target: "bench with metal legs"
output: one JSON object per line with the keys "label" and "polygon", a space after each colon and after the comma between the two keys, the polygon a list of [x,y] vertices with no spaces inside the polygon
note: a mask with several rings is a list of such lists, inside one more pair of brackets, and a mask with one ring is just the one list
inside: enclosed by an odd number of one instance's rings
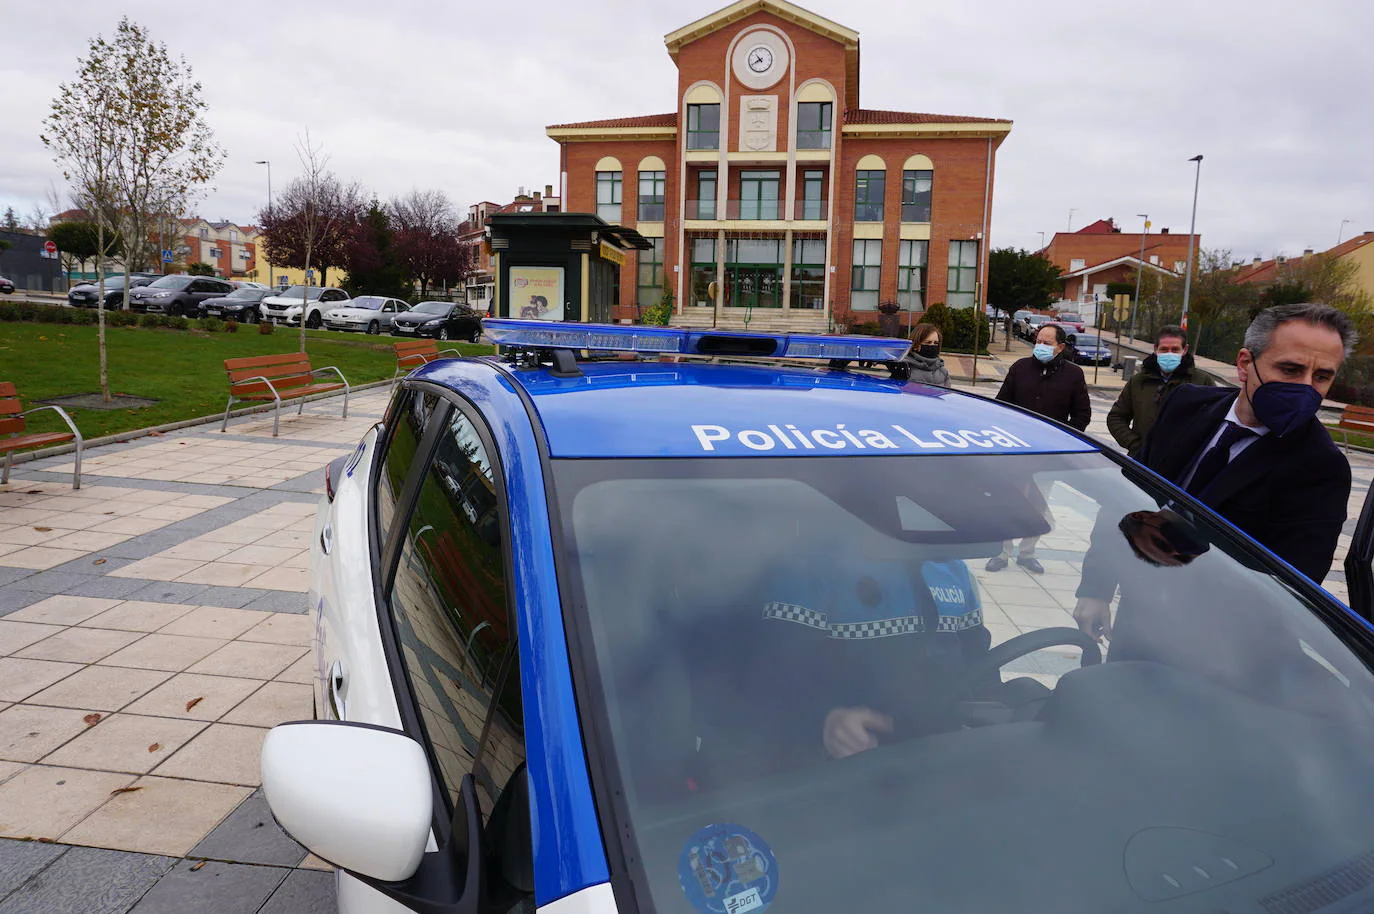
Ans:
{"label": "bench with metal legs", "polygon": [[[14,383],[0,381],[0,436],[8,433],[8,437],[0,437],[0,449],[5,451],[3,469],[0,473],[0,484],[8,484],[13,461],[13,455],[18,450],[71,441],[75,442],[73,489],[80,489],[80,480],[83,439],[76,425],[66,411],[56,405],[46,405],[23,410]],[[26,426],[24,417],[40,411],[56,412],[71,431],[67,432],[32,433],[24,434]]]}
{"label": "bench with metal legs", "polygon": [[[280,412],[283,399],[299,399],[298,416],[302,413],[306,396],[342,389],[344,392],[342,418],[347,419],[348,399],[351,388],[340,370],[335,365],[316,369],[311,367],[307,356],[303,352],[277,355],[231,359],[225,360],[225,368],[229,378],[230,392],[220,431],[225,433],[231,410],[236,401],[272,401],[274,405],[273,416],[273,437],[279,437]],[[340,383],[318,383],[315,378],[323,372],[332,372],[338,376]]]}

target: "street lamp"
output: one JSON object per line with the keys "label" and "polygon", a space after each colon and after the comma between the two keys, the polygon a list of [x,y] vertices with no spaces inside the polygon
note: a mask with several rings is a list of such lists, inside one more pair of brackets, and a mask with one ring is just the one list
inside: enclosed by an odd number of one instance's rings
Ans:
{"label": "street lamp", "polygon": [[1076,208],[1070,208],[1068,214],[1067,231],[1072,231],[1072,218],[1075,212],[1076,212]]}
{"label": "street lamp", "polygon": [[1135,337],[1136,318],[1139,308],[1144,262],[1146,237],[1151,224],[1148,214],[1135,214],[1144,220],[1144,226],[1142,234],[1134,300],[1131,315],[1129,334],[1134,343]]}
{"label": "street lamp", "polygon": [[[271,172],[269,160],[259,160],[254,163],[266,166],[267,172],[268,204],[268,212],[270,213],[272,206]],[[269,286],[275,286],[275,280],[273,274],[273,268],[269,259]]]}
{"label": "street lamp", "polygon": [[1353,220],[1347,219],[1343,219],[1340,224],[1340,227],[1338,232],[1338,236],[1336,244],[1339,245],[1343,237],[1344,226]]}
{"label": "street lamp", "polygon": [[1189,242],[1182,310],[1181,327],[1186,332],[1189,305],[1195,242],[1195,230],[1198,189],[1200,181],[1200,167],[1204,156],[1200,154],[1187,160],[1196,163],[1195,185],[1189,236]]}
{"label": "street lamp", "polygon": [[1039,231],[1038,233],[1040,237],[1040,245],[1039,250],[1043,251],[1045,247],[1044,237],[1045,239],[1045,231]]}

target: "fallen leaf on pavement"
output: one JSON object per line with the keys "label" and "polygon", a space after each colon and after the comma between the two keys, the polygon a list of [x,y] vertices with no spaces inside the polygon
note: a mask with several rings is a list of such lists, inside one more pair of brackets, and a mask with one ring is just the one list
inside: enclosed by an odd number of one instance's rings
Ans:
{"label": "fallen leaf on pavement", "polygon": [[103,717],[100,713],[91,713],[84,716],[83,719],[87,726],[92,726],[99,722]]}
{"label": "fallen leaf on pavement", "polygon": [[205,697],[201,696],[193,699],[187,702],[185,708],[188,712],[201,702],[202,702]]}
{"label": "fallen leaf on pavement", "polygon": [[143,789],[143,786],[125,786],[111,791],[111,796],[127,793],[139,791]]}
{"label": "fallen leaf on pavement", "polygon": [[199,870],[205,866],[207,861],[202,860],[190,867],[190,871],[194,872]]}
{"label": "fallen leaf on pavement", "polygon": [[101,558],[94,560],[93,565],[100,565],[105,564],[108,560],[104,558]]}
{"label": "fallen leaf on pavement", "polygon": [[34,526],[33,529],[39,532],[49,532],[53,529],[51,527],[41,526]]}
{"label": "fallen leaf on pavement", "polygon": [[149,746],[147,752],[152,753],[157,751],[161,748],[160,743],[154,743]]}

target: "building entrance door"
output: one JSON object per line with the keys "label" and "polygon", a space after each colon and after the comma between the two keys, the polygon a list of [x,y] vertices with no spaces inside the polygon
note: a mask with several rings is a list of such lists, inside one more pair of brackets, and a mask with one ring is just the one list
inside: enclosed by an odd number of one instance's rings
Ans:
{"label": "building entrance door", "polygon": [[743,266],[727,265],[726,270],[727,299],[725,305],[729,307],[746,308],[781,308],[782,283],[782,266]]}

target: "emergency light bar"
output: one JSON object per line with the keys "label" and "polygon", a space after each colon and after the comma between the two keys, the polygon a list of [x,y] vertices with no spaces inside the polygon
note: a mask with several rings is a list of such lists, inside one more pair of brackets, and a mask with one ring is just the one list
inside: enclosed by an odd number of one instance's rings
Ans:
{"label": "emergency light bar", "polygon": [[498,345],[532,349],[623,351],[711,356],[733,356],[886,362],[900,360],[910,350],[909,340],[860,336],[838,336],[780,333],[755,333],[702,329],[612,325],[488,318],[481,321],[485,335]]}

